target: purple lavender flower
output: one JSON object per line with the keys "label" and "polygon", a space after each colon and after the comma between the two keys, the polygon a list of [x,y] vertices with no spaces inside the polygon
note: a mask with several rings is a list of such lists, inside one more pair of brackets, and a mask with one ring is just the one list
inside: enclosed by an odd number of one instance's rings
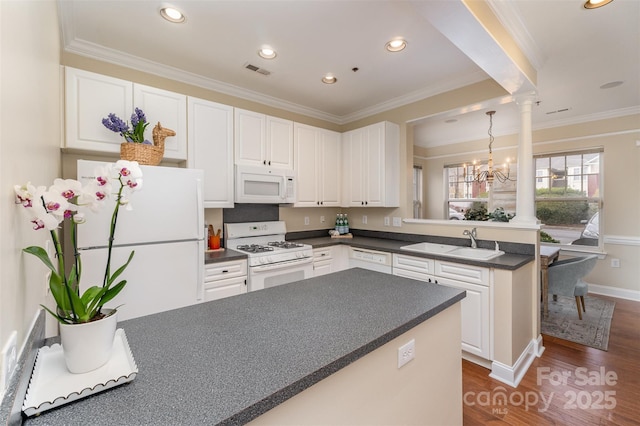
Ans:
{"label": "purple lavender flower", "polygon": [[102,119],[102,124],[107,128],[112,131],[120,133],[122,136],[125,133],[129,132],[129,126],[123,121],[119,118],[113,113],[109,113],[107,118]]}
{"label": "purple lavender flower", "polygon": [[136,107],[134,112],[136,113],[132,114],[131,119],[132,127],[136,127],[137,126],[139,122],[146,123],[146,117],[143,111],[140,109]]}

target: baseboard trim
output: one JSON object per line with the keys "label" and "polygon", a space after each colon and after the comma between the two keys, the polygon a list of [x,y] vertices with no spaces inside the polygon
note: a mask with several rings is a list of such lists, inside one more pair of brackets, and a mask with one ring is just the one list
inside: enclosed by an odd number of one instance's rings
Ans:
{"label": "baseboard trim", "polygon": [[516,388],[537,356],[545,350],[542,346],[542,336],[538,336],[538,339],[532,339],[512,367],[494,360],[491,365],[491,372],[489,376],[510,386]]}
{"label": "baseboard trim", "polygon": [[635,301],[640,301],[640,291],[624,289],[616,287],[605,286],[594,284],[589,283],[589,293],[596,294],[630,300]]}

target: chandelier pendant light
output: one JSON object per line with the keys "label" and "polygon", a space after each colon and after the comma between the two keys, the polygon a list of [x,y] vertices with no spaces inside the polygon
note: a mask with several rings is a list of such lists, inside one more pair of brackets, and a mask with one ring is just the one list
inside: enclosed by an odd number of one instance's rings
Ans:
{"label": "chandelier pendant light", "polygon": [[479,183],[486,181],[490,187],[496,179],[502,183],[516,180],[510,178],[510,168],[508,159],[504,169],[500,168],[494,168],[493,163],[492,146],[494,139],[492,132],[492,118],[496,111],[489,111],[485,113],[489,116],[490,123],[488,132],[489,138],[489,153],[487,170],[480,171],[476,172],[475,161],[473,168],[473,180]]}

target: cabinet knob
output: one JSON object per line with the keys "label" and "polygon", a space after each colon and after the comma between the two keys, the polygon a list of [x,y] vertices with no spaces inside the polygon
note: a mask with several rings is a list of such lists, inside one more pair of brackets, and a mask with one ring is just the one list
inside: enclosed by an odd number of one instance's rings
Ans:
{"label": "cabinet knob", "polygon": [[268,165],[271,165],[271,161],[268,161]]}
{"label": "cabinet knob", "polygon": [[222,270],[222,273],[227,273],[230,271],[226,270]]}
{"label": "cabinet knob", "polygon": [[263,160],[263,164],[266,165],[267,164],[266,160]]}

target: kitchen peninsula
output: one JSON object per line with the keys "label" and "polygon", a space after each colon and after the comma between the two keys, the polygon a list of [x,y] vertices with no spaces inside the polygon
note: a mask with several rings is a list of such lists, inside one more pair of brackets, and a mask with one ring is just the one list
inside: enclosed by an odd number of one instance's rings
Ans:
{"label": "kitchen peninsula", "polygon": [[[462,424],[462,384],[460,354],[460,302],[465,296],[465,291],[356,268],[277,287],[125,321],[119,324],[125,331],[139,371],[133,382],[25,420],[25,424],[246,424],[302,424],[310,422],[328,424],[344,423],[355,424]],[[415,342],[414,359],[398,369],[398,349],[411,341]]]}

